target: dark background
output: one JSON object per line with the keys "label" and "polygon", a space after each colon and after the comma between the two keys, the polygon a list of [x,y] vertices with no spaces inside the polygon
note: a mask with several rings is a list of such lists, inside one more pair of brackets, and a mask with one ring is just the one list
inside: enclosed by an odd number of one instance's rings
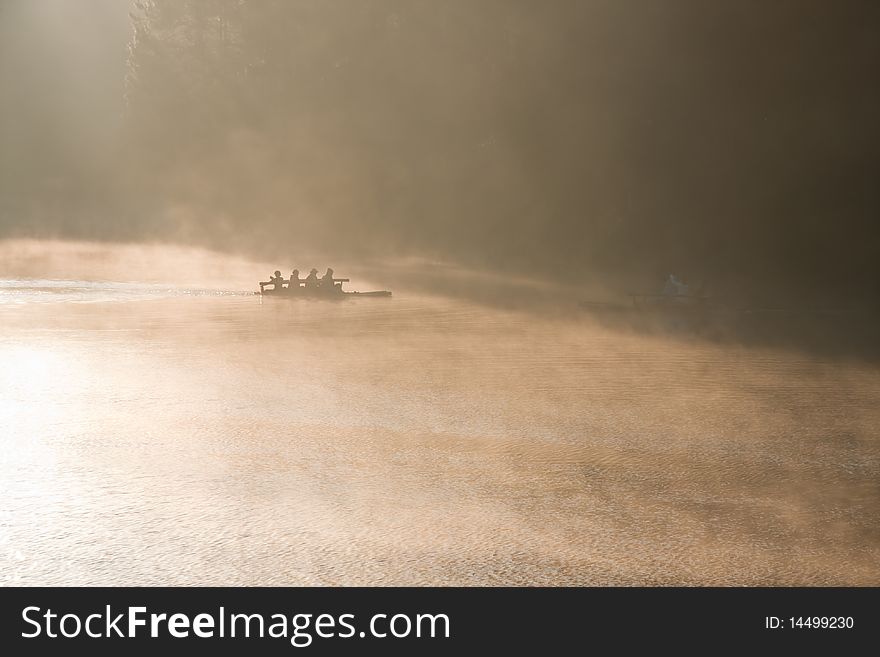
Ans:
{"label": "dark background", "polygon": [[227,0],[63,3],[59,0],[5,0],[0,6],[0,235],[187,242],[284,261],[306,248],[365,260],[409,254],[553,280],[596,281],[615,289],[657,289],[670,271],[715,294],[754,302],[877,307],[880,296],[879,186],[880,156],[880,4],[866,0],[724,0],[465,1]]}
{"label": "dark background", "polygon": [[[877,589],[815,588],[607,588],[213,588],[30,588],[6,589],[0,596],[0,645],[22,652],[37,649],[86,649],[93,654],[117,654],[121,651],[162,650],[164,654],[188,654],[200,649],[220,653],[258,650],[262,654],[335,654],[373,650],[388,654],[449,654],[450,649],[504,653],[589,652],[594,648],[643,649],[647,645],[700,652],[720,643],[731,649],[854,651],[877,641],[876,611]],[[267,619],[274,613],[355,614],[355,628],[367,631],[372,614],[446,613],[450,619],[450,639],[316,638],[310,646],[298,650],[281,638],[249,639],[161,638],[144,638],[144,627],[137,628],[141,639],[92,639],[83,636],[74,639],[20,638],[21,632],[34,632],[33,626],[21,620],[22,608],[33,605],[58,614],[75,613],[83,618],[90,613],[102,613],[109,603],[114,617],[131,606],[147,606],[147,613],[217,614],[222,605],[228,613],[263,613]],[[765,629],[765,616],[776,615],[789,623],[789,617],[838,616],[853,617],[853,629]]]}

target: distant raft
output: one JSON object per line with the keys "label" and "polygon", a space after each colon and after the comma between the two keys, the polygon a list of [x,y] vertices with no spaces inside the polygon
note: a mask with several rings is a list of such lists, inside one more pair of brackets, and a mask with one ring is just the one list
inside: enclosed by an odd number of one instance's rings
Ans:
{"label": "distant raft", "polygon": [[285,287],[281,289],[264,289],[259,292],[255,292],[256,295],[286,298],[345,298],[350,296],[363,297],[391,297],[393,292],[384,290],[380,291],[368,291],[364,292],[354,291],[343,291],[337,287],[334,291],[318,289],[308,289],[304,287],[290,289]]}
{"label": "distant raft", "polygon": [[349,282],[348,278],[317,279],[317,284],[310,284],[308,280],[301,280],[292,276],[290,280],[282,279],[276,271],[276,277],[271,277],[270,282],[260,282],[260,291],[256,293],[262,296],[269,296],[283,298],[298,298],[339,299],[353,296],[360,297],[389,297],[393,294],[387,290],[362,292],[356,291],[345,291],[341,288],[343,283]]}

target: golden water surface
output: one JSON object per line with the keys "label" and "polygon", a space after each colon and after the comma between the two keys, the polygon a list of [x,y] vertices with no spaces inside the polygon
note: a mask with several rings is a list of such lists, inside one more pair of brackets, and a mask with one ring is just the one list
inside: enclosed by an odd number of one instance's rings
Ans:
{"label": "golden water surface", "polygon": [[398,291],[392,299],[348,299],[340,302],[266,299],[219,289],[100,280],[6,278],[0,281],[0,582],[8,584],[181,585],[187,584],[282,585],[880,584],[880,372],[871,366],[798,354],[605,329],[583,316],[549,316],[492,308],[460,300]]}

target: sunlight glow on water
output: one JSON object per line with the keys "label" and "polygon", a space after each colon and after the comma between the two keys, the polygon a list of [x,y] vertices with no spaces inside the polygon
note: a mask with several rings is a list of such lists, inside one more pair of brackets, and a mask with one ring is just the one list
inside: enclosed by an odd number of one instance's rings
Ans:
{"label": "sunlight glow on water", "polygon": [[0,579],[10,584],[876,584],[880,579],[880,445],[880,373],[869,367],[759,350],[616,333],[579,318],[553,320],[438,298],[398,295],[391,299],[278,300],[157,285],[19,280],[0,281]]}

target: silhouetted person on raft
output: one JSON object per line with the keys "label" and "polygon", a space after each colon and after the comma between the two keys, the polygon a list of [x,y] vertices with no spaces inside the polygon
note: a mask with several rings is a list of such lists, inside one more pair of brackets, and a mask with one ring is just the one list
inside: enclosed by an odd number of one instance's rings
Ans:
{"label": "silhouetted person on raft", "polygon": [[684,282],[677,278],[674,274],[670,274],[663,288],[663,295],[667,297],[681,297],[688,296],[689,292],[689,287]]}
{"label": "silhouetted person on raft", "polygon": [[301,281],[299,277],[299,269],[294,269],[291,274],[288,284],[288,289],[292,291],[297,291],[300,287]]}
{"label": "silhouetted person on raft", "polygon": [[321,279],[320,284],[322,291],[330,293],[338,291],[341,291],[341,284],[335,283],[333,275],[334,273],[332,268],[328,268]]}
{"label": "silhouetted person on raft", "polygon": [[317,289],[319,286],[319,280],[317,276],[318,270],[313,268],[308,275],[305,280],[305,287],[308,289]]}
{"label": "silhouetted person on raft", "polygon": [[273,285],[273,289],[280,292],[283,288],[283,284],[285,281],[281,275],[280,270],[276,270],[268,282],[260,282],[261,292],[263,291],[264,286],[269,285]]}

